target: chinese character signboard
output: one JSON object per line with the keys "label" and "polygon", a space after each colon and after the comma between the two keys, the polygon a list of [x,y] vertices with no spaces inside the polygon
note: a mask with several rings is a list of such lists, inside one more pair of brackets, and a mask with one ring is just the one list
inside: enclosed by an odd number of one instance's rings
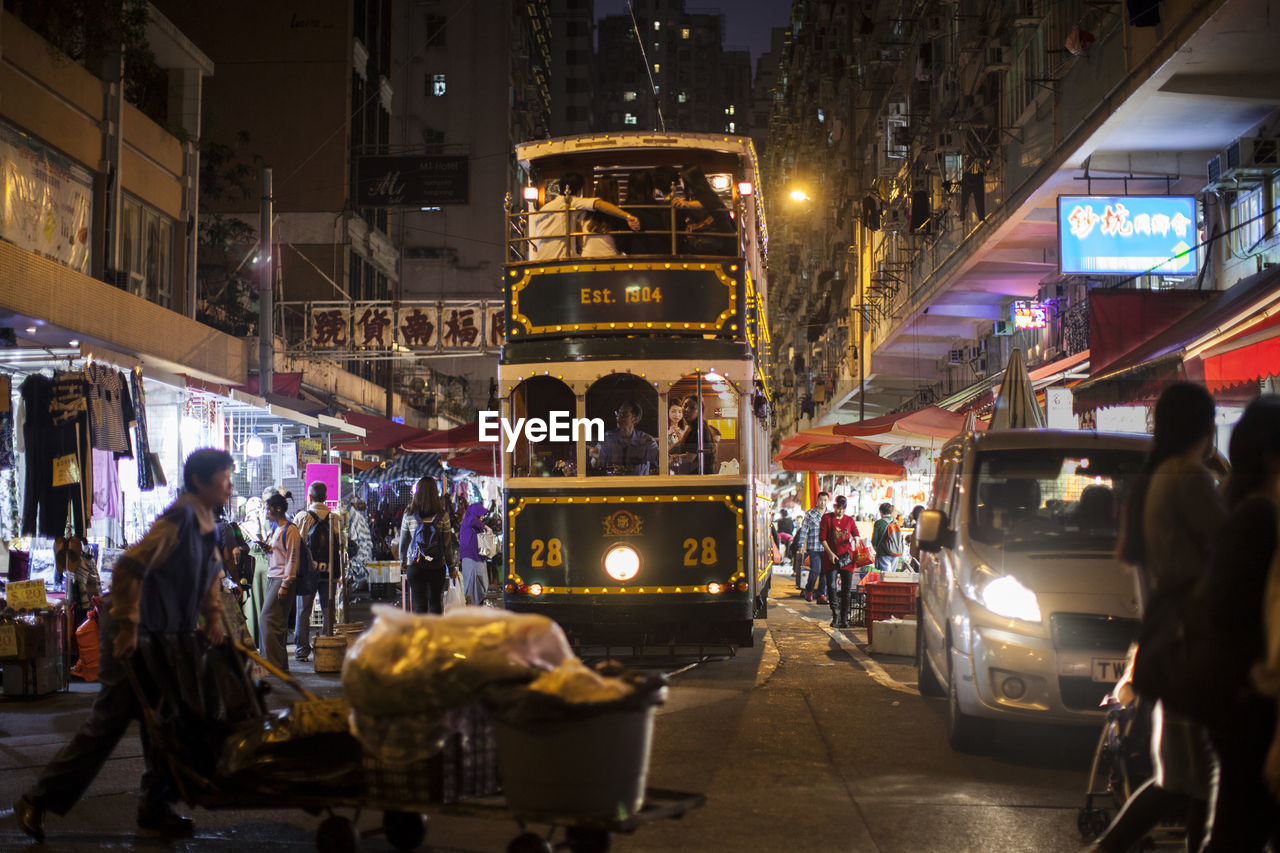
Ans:
{"label": "chinese character signboard", "polygon": [[490,306],[485,309],[485,345],[490,348],[501,347],[505,339],[504,329],[505,317],[505,309],[500,306]]}
{"label": "chinese character signboard", "polygon": [[468,203],[469,177],[469,162],[466,156],[365,156],[357,159],[357,205],[363,207],[411,207],[453,205],[464,205]]}
{"label": "chinese character signboard", "polygon": [[470,304],[444,303],[441,310],[441,340],[445,349],[474,349],[482,342],[481,333],[485,315],[479,302]]}
{"label": "chinese character signboard", "polygon": [[309,344],[312,348],[346,348],[350,345],[349,326],[351,311],[348,303],[312,303],[310,307]]}
{"label": "chinese character signboard", "polygon": [[356,302],[354,306],[353,314],[354,320],[354,343],[357,348],[366,349],[388,349],[392,344],[393,306],[388,302]]}
{"label": "chinese character signboard", "polygon": [[1063,274],[1126,275],[1156,274],[1168,276],[1193,275],[1198,271],[1197,236],[1195,198],[1187,196],[1059,196],[1058,201],[1060,268]]}
{"label": "chinese character signboard", "polygon": [[398,321],[396,329],[396,343],[410,349],[435,349],[439,342],[439,311],[435,304],[428,305],[401,305],[398,312]]}
{"label": "chinese character signboard", "polygon": [[1012,303],[1012,320],[1015,330],[1043,329],[1047,327],[1047,309],[1038,302],[1018,300]]}

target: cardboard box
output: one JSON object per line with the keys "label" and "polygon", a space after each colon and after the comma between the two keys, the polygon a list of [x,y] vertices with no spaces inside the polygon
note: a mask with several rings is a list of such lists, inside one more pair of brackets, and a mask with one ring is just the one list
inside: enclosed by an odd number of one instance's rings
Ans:
{"label": "cardboard box", "polygon": [[5,696],[36,696],[43,695],[63,689],[65,685],[61,659],[57,656],[40,658],[28,663],[6,663],[3,668],[3,691]]}
{"label": "cardboard box", "polygon": [[889,654],[905,656],[914,656],[916,639],[916,620],[889,620],[874,621],[871,651],[877,654]]}

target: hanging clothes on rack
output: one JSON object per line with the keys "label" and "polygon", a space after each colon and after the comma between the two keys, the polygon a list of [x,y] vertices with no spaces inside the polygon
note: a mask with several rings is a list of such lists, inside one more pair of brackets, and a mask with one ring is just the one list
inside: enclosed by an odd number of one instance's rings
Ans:
{"label": "hanging clothes on rack", "polygon": [[11,381],[9,375],[0,375],[0,470],[13,468],[15,464],[15,422],[11,396]]}
{"label": "hanging clothes on rack", "polygon": [[127,427],[135,420],[134,409],[128,385],[122,373],[104,365],[91,363],[86,367],[85,377],[88,387],[87,394],[92,445],[96,449],[114,452],[117,456],[133,456]]}
{"label": "hanging clothes on rack", "polygon": [[81,373],[55,372],[53,379],[38,373],[27,377],[20,389],[23,401],[23,446],[26,457],[26,476],[22,528],[24,534],[56,538],[65,534],[69,509],[74,535],[83,536],[88,525],[86,491],[92,476],[89,451],[89,433],[87,413],[87,387]]}
{"label": "hanging clothes on rack", "polygon": [[145,394],[141,374],[141,368],[137,367],[130,374],[134,420],[136,431],[136,456],[139,490],[149,491],[155,488],[147,430]]}

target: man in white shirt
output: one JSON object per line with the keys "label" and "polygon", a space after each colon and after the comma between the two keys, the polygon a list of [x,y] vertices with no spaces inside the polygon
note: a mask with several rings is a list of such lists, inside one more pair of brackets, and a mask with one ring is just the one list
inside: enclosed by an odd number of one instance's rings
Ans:
{"label": "man in white shirt", "polygon": [[571,171],[562,176],[559,183],[560,195],[545,204],[535,213],[529,215],[529,235],[531,239],[530,260],[547,261],[567,258],[579,254],[573,246],[574,235],[583,231],[583,217],[588,213],[596,211],[624,220],[632,231],[640,230],[640,219],[611,203],[600,199],[581,197],[584,184],[583,175]]}

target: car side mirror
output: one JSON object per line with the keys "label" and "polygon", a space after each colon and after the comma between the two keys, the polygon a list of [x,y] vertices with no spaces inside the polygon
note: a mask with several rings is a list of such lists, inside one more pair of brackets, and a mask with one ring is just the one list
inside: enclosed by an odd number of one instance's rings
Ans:
{"label": "car side mirror", "polygon": [[935,553],[945,547],[951,547],[954,542],[954,532],[949,528],[947,514],[939,510],[924,510],[918,521],[916,531],[916,538],[921,550]]}

